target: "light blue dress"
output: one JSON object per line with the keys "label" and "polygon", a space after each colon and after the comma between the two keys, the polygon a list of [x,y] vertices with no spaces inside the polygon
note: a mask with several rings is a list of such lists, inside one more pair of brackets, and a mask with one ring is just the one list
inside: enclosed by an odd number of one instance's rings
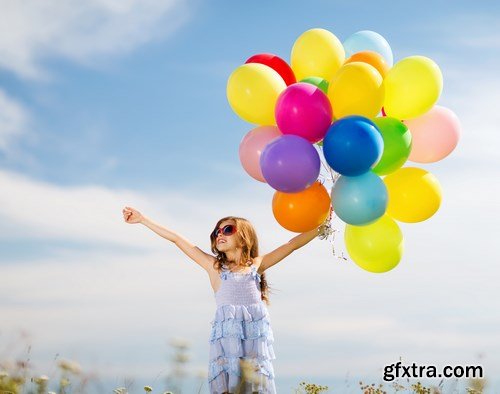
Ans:
{"label": "light blue dress", "polygon": [[[260,277],[254,265],[250,265],[252,270],[248,273],[231,272],[225,265],[220,275],[221,279],[221,286],[215,294],[217,307],[212,325],[210,339],[208,379],[210,394],[218,394],[226,392],[234,393],[238,390],[242,393],[257,393],[275,394],[274,371],[271,359],[276,359],[272,344],[274,340],[269,313],[266,304],[261,300]],[[254,371],[251,375],[251,379],[247,380],[240,386],[242,373],[240,362],[241,357],[251,364]]]}

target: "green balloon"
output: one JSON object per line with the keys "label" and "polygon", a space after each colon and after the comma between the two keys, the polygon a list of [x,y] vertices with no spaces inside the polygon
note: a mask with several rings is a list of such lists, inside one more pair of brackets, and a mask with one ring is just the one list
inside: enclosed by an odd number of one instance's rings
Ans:
{"label": "green balloon", "polygon": [[393,172],[402,167],[410,155],[412,140],[411,134],[407,126],[399,120],[391,117],[377,117],[379,118],[372,119],[379,130],[383,138],[384,148],[381,159],[372,170],[372,171],[378,175],[386,175]]}
{"label": "green balloon", "polygon": [[325,94],[327,94],[329,85],[328,81],[320,77],[316,77],[312,76],[313,77],[308,77],[301,80],[300,82],[304,82],[312,84],[316,86],[322,90]]}

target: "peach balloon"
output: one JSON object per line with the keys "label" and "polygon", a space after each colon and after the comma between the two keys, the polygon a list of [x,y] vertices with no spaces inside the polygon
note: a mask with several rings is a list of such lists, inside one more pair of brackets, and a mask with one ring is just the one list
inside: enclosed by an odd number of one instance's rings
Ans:
{"label": "peach balloon", "polygon": [[272,203],[272,209],[275,218],[281,226],[290,231],[297,232],[307,232],[321,225],[327,218],[330,211],[330,205],[331,199],[326,189],[320,182],[316,181],[314,184],[302,191],[295,193],[286,193],[278,191],[275,192]]}
{"label": "peach balloon", "polygon": [[382,55],[376,52],[367,50],[355,53],[346,60],[344,64],[355,62],[362,62],[367,63],[374,67],[380,74],[384,79],[390,68]]}
{"label": "peach balloon", "polygon": [[436,105],[426,113],[418,118],[406,120],[404,122],[411,132],[412,138],[412,149],[409,156],[410,161],[421,163],[429,163],[441,160],[450,154],[455,148],[460,137],[460,123],[458,118],[453,111],[447,108]]}
{"label": "peach balloon", "polygon": [[240,161],[243,167],[248,174],[255,179],[264,183],[267,183],[263,176],[260,165],[260,157],[268,143],[277,137],[282,136],[282,134],[276,126],[260,126],[253,129],[245,135],[240,143],[239,150],[239,155]]}

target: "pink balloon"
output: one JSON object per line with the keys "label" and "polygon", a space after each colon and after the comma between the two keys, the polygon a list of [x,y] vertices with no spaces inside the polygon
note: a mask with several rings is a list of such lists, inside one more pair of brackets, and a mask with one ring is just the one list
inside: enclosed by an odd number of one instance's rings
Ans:
{"label": "pink balloon", "polygon": [[239,153],[240,161],[243,167],[248,174],[255,179],[262,182],[267,183],[262,174],[260,163],[260,156],[269,142],[282,135],[279,129],[275,126],[260,126],[253,129],[245,135],[240,144],[239,149]]}
{"label": "pink balloon", "polygon": [[417,118],[404,121],[411,133],[412,137],[412,148],[408,160],[420,163],[429,163],[441,160],[450,154],[455,148],[460,137],[460,131],[461,127],[458,117],[450,109],[436,105],[429,111],[423,115]]}
{"label": "pink balloon", "polygon": [[323,139],[331,124],[332,120],[332,108],[328,98],[321,89],[309,83],[300,82],[288,86],[280,95],[276,103],[275,112],[277,125],[283,134],[293,134],[305,138],[313,144]]}

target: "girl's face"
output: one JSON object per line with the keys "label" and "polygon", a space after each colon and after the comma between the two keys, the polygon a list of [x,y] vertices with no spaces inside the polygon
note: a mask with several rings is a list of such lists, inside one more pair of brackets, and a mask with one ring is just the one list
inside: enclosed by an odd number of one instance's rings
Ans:
{"label": "girl's face", "polygon": [[[216,248],[221,252],[226,252],[235,250],[238,246],[237,237],[237,231],[231,235],[224,235],[222,231],[220,231],[216,238]],[[218,229],[223,229],[227,225],[231,225],[235,226],[237,224],[232,220],[226,220],[221,222]]]}

